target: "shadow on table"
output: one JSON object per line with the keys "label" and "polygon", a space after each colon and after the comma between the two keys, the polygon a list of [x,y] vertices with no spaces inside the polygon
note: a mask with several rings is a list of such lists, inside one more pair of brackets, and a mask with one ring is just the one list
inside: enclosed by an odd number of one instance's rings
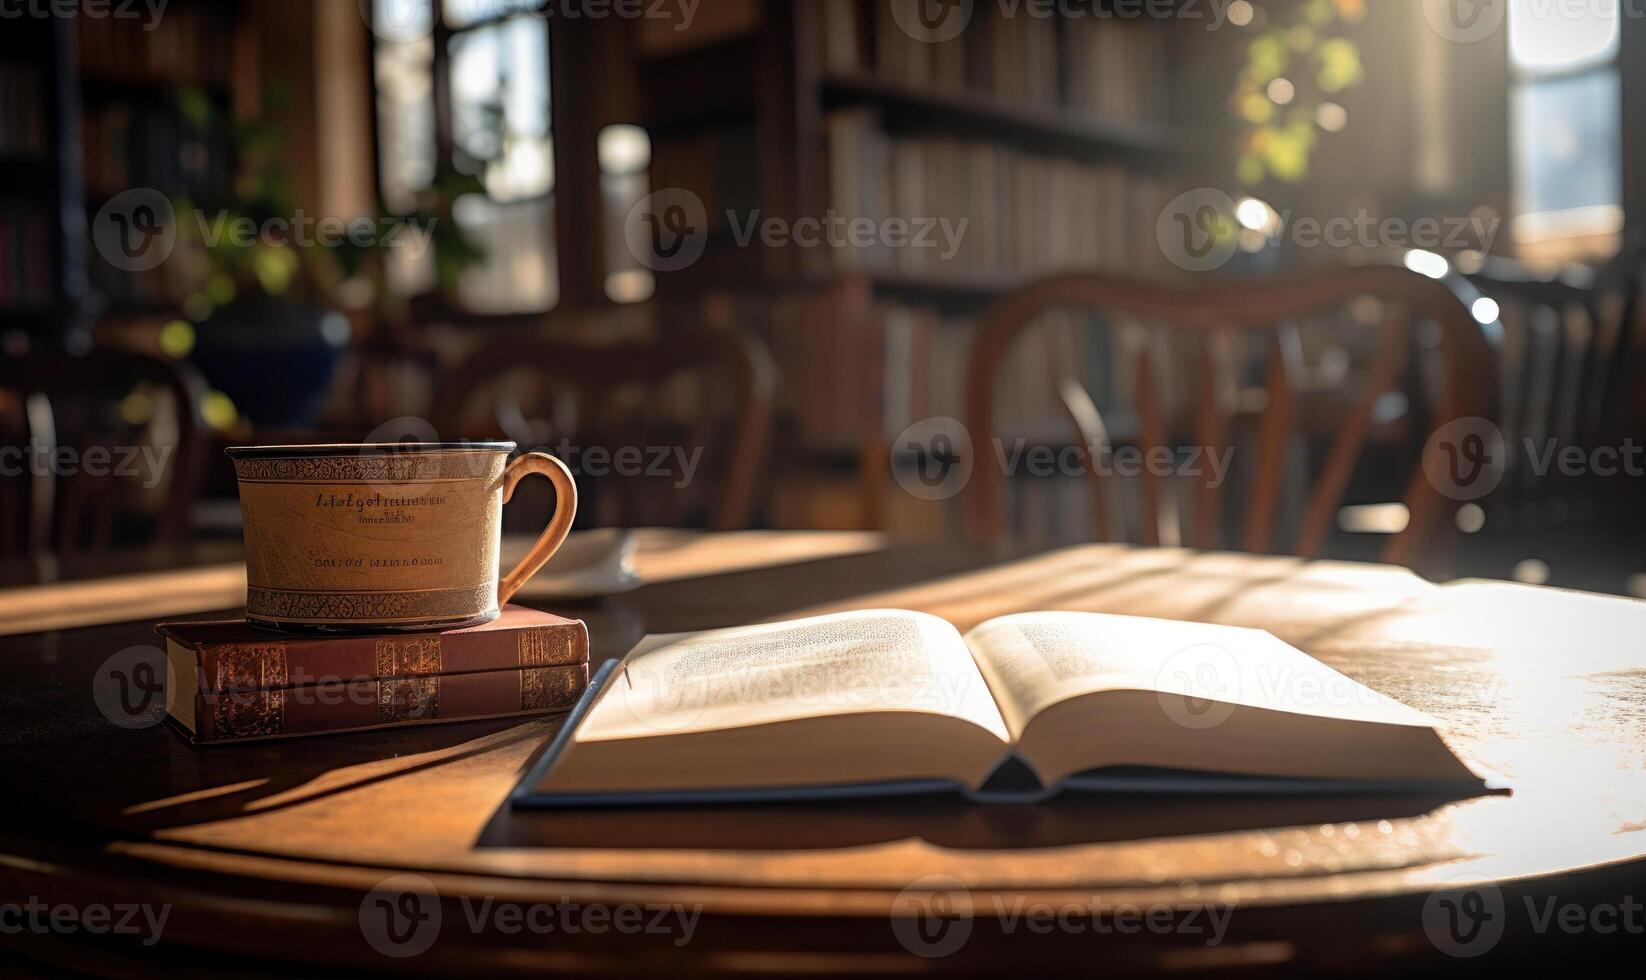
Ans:
{"label": "shadow on table", "polygon": [[961,849],[1015,849],[1203,835],[1296,826],[1419,817],[1464,796],[1297,796],[1205,795],[1164,796],[1127,793],[1081,793],[1033,805],[974,804],[950,795],[886,800],[747,806],[692,806],[554,811],[499,809],[476,842],[478,848],[570,848],[691,849],[736,851],[846,848],[917,838],[938,846]]}

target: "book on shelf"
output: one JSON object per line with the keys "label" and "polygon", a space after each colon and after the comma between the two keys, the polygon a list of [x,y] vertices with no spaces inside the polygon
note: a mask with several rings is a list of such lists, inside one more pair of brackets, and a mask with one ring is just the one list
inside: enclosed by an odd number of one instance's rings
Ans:
{"label": "book on shelf", "polygon": [[88,77],[130,84],[150,82],[219,86],[230,84],[234,53],[232,24],[235,15],[230,4],[176,4],[154,20],[110,17],[78,19],[79,61]]}
{"label": "book on shelf", "polygon": [[372,635],[303,636],[274,633],[252,627],[242,620],[159,624],[155,630],[166,640],[169,669],[168,715],[194,742],[204,743],[326,733],[551,712],[568,708],[587,686],[589,647],[585,623],[510,604],[494,621],[479,626],[437,632]]}
{"label": "book on shelf", "polygon": [[1170,52],[1165,27],[1146,18],[1105,16],[1097,5],[1086,5],[1056,16],[1020,10],[1015,17],[991,4],[977,3],[963,31],[944,39],[935,26],[931,37],[919,37],[925,0],[888,0],[867,5],[850,0],[819,0],[815,47],[825,72],[841,77],[867,76],[896,87],[952,94],[975,92],[1012,104],[1070,110],[1093,118],[1121,122],[1163,122],[1169,115]]}
{"label": "book on shelf", "polygon": [[1484,790],[1485,781],[1452,752],[1430,718],[1354,681],[1262,630],[1083,612],[1031,612],[994,618],[963,634],[938,616],[900,610],[868,610],[751,627],[648,637],[623,659],[602,670],[564,727],[512,794],[514,805],[546,807],[783,801],[948,792],[982,802],[1026,803],[1079,791],[1468,793]]}
{"label": "book on shelf", "polygon": [[0,61],[0,157],[28,158],[47,155],[50,149],[48,139],[47,93],[42,81],[41,72],[35,65]]}
{"label": "book on shelf", "polygon": [[54,300],[52,274],[54,251],[49,213],[37,202],[26,203],[22,200],[0,198],[0,308],[36,311],[50,307]]}
{"label": "book on shelf", "polygon": [[908,226],[907,242],[880,235],[869,245],[845,242],[829,250],[835,270],[893,273],[939,284],[1009,282],[1070,269],[1102,269],[1148,275],[1167,272],[1167,259],[1155,243],[1157,217],[1170,196],[1165,179],[1112,162],[1096,163],[1021,151],[1003,144],[941,136],[888,135],[874,110],[862,107],[838,110],[825,117],[830,205],[835,212],[850,219],[867,218],[884,228],[893,219]]}

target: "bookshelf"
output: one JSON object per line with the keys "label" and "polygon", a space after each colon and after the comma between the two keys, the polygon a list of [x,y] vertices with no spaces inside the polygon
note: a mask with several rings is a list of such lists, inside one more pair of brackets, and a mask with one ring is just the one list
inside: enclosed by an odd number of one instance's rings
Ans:
{"label": "bookshelf", "polygon": [[[942,508],[900,515],[886,493],[888,444],[905,426],[929,415],[963,416],[962,389],[972,322],[987,305],[1028,279],[1079,267],[1162,277],[1173,272],[1155,244],[1156,220],[1165,203],[1216,167],[1214,148],[1187,134],[1217,133],[1221,109],[1193,99],[1183,83],[1207,67],[1194,27],[1102,15],[1102,4],[1074,5],[1087,15],[1004,16],[999,5],[975,3],[973,19],[957,37],[929,44],[900,29],[890,0],[741,0],[745,30],[642,58],[640,88],[654,147],[651,188],[686,187],[702,198],[710,223],[704,257],[688,269],[658,275],[658,301],[687,320],[708,296],[735,296],[734,318],[763,332],[787,378],[779,422],[785,456],[811,463],[809,476],[772,497],[814,496],[769,516],[777,523],[838,524],[918,525],[934,536],[958,526]],[[760,248],[738,245],[724,217],[726,211],[792,220],[808,216],[968,218],[965,234],[953,251],[887,247]],[[1058,415],[1046,379],[1050,348],[1033,341],[1002,370],[1003,384],[1022,395],[1003,404],[1005,428],[1027,431]],[[1072,322],[1078,358],[1095,373],[1112,371],[1109,337]],[[1042,511],[1070,510],[1070,504],[1041,502]]]}
{"label": "bookshelf", "polygon": [[[85,212],[88,224],[107,201],[131,187],[151,188],[171,199],[186,198],[202,203],[227,198],[234,170],[230,137],[220,126],[201,121],[202,110],[215,120],[231,119],[247,97],[235,64],[243,24],[239,4],[178,0],[150,30],[129,19],[82,19],[76,26],[80,94],[78,116],[84,159]],[[104,304],[104,314],[115,319],[176,316],[192,286],[191,271],[182,263],[169,262],[146,272],[127,272],[102,261],[91,263],[91,283]]]}
{"label": "bookshelf", "polygon": [[65,340],[85,331],[90,314],[84,307],[87,245],[82,221],[78,131],[74,121],[77,87],[70,25],[61,20],[28,18],[9,22],[0,44],[0,335],[21,335],[31,338],[55,334]]}
{"label": "bookshelf", "polygon": [[123,272],[95,258],[89,235],[92,218],[113,196],[133,187],[150,187],[169,197],[222,197],[232,174],[227,133],[202,131],[183,104],[185,98],[204,98],[217,119],[232,118],[247,102],[248,59],[240,57],[245,36],[240,3],[175,0],[152,26],[131,18],[16,18],[0,34],[0,331],[18,331],[47,346],[83,347],[94,320],[105,318],[176,316],[188,286],[174,262],[147,273]]}

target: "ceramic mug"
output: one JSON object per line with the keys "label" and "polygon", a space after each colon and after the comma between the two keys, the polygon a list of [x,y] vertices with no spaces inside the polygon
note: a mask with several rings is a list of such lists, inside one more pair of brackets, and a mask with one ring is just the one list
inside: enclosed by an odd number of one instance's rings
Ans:
{"label": "ceramic mug", "polygon": [[[235,467],[243,516],[247,572],[247,619],[256,625],[299,632],[374,632],[442,629],[481,624],[498,616],[501,606],[562,546],[575,517],[577,493],[570,471],[554,456],[532,451],[509,461],[514,442],[474,442],[232,447],[226,450]],[[520,564],[499,578],[501,511],[521,479],[531,474],[545,475],[556,488],[556,508],[545,530]]]}

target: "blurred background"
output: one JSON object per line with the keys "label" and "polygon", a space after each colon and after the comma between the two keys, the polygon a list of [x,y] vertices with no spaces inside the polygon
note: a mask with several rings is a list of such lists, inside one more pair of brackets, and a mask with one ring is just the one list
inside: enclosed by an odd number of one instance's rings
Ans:
{"label": "blurred background", "polygon": [[[1632,4],[1524,0],[1066,0],[561,0],[91,0],[8,5],[0,34],[0,552],[22,578],[50,578],[87,556],[237,547],[239,512],[224,445],[504,437],[563,456],[588,495],[579,526],[871,528],[911,542],[980,538],[1039,548],[1098,539],[1402,562],[1434,577],[1486,576],[1645,596],[1646,370],[1639,299],[1646,262],[1646,22]],[[549,502],[529,499],[508,518],[528,528]]]}

